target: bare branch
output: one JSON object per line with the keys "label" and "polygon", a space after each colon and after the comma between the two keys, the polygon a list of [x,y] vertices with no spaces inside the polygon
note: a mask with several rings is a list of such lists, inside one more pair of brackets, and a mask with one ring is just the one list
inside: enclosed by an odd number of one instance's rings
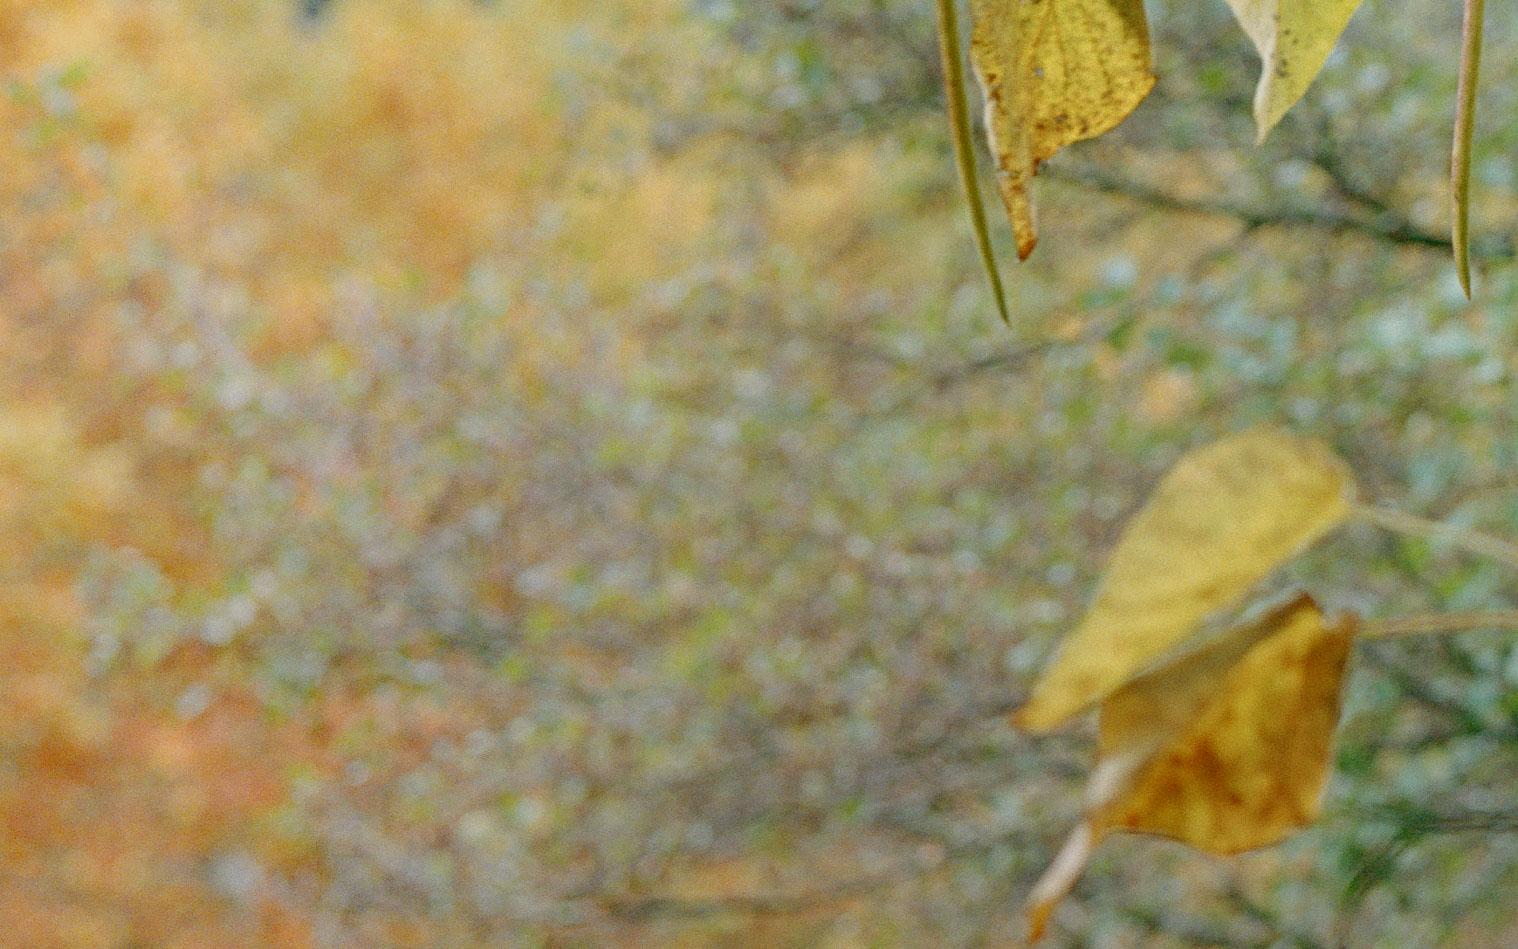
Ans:
{"label": "bare branch", "polygon": [[1490,629],[1518,630],[1518,609],[1418,614],[1388,619],[1367,620],[1362,626],[1360,637],[1368,639],[1387,638],[1412,635],[1437,634]]}
{"label": "bare branch", "polygon": [[855,878],[812,890],[786,894],[743,894],[709,898],[664,896],[634,897],[603,897],[600,902],[611,915],[627,920],[644,920],[654,918],[677,919],[703,919],[721,915],[738,914],[754,916],[771,916],[790,915],[820,909],[845,900],[872,892],[900,879],[899,873],[892,871]]}
{"label": "bare branch", "polygon": [[[1087,190],[1130,198],[1161,210],[1232,218],[1250,230],[1267,227],[1308,227],[1339,233],[1355,233],[1396,245],[1428,248],[1448,252],[1452,247],[1451,237],[1421,228],[1397,216],[1379,213],[1370,218],[1307,208],[1262,209],[1224,199],[1189,198],[1173,194],[1147,184],[1092,169],[1050,168],[1043,173],[1049,179]],[[1490,259],[1510,259],[1518,255],[1511,237],[1493,237],[1475,244],[1474,256]]]}
{"label": "bare branch", "polygon": [[1470,553],[1486,557],[1518,570],[1518,544],[1463,527],[1431,520],[1385,507],[1362,505],[1355,510],[1358,518],[1388,531],[1448,544]]}

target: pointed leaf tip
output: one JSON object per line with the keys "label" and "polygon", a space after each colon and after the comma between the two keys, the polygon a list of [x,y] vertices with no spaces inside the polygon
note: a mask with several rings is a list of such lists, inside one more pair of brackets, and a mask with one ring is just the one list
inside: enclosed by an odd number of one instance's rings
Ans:
{"label": "pointed leaf tip", "polygon": [[1318,74],[1361,0],[1227,0],[1237,20],[1261,56],[1262,67],[1254,101],[1254,115],[1257,127],[1257,139],[1262,142],[1269,132],[1302,96]]}
{"label": "pointed leaf tip", "polygon": [[946,97],[946,109],[950,122],[953,147],[979,256],[991,290],[995,307],[1004,325],[1010,326],[1009,310],[992,243],[979,184],[965,88],[964,66],[959,44],[959,31],[956,0],[937,0],[940,50]]}
{"label": "pointed leaf tip", "polygon": [[1030,892],[1027,905],[1031,941],[1041,937],[1056,906],[1077,883],[1098,844],[1110,833],[1135,832],[1166,836],[1212,853],[1227,854],[1275,843],[1316,819],[1329,770],[1345,670],[1357,623],[1351,616],[1327,621],[1312,598],[1302,593],[1264,612],[1257,620],[1233,627],[1216,640],[1136,678],[1109,697],[1102,707],[1098,761],[1088,780],[1084,818]]}
{"label": "pointed leaf tip", "polygon": [[995,161],[999,189],[1017,240],[1019,259],[1026,259],[1036,243],[1031,187],[1039,165],[1068,144],[1105,133],[1129,115],[1153,88],[1147,21],[1141,0],[972,0],[971,65],[983,92],[989,146]]}

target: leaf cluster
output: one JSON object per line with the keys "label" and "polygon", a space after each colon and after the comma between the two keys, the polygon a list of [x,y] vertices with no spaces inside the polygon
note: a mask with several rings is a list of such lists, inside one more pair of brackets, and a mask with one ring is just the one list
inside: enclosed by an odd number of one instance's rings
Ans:
{"label": "leaf cluster", "polygon": [[[1014,720],[1026,730],[1047,733],[1094,704],[1100,707],[1099,758],[1088,783],[1084,819],[1029,895],[1030,939],[1040,938],[1057,903],[1074,885],[1097,843],[1110,832],[1127,831],[1161,834],[1214,853],[1229,854],[1273,844],[1318,818],[1351,646],[1356,638],[1465,629],[1474,620],[1463,616],[1428,617],[1367,623],[1351,613],[1327,616],[1310,593],[1296,592],[1211,636],[1203,634],[1204,620],[1235,608],[1259,582],[1309,545],[1358,514],[1389,529],[1420,530],[1418,519],[1358,506],[1350,469],[1324,445],[1272,427],[1255,427],[1196,450],[1176,464],[1125,528],[1084,620],[1069,634]],[[1473,545],[1498,558],[1517,560],[1509,546],[1481,537]],[[1485,613],[1475,624],[1508,625],[1518,616]]]}
{"label": "leaf cluster", "polygon": [[[1111,131],[1137,108],[1154,86],[1147,18],[1142,0],[971,0],[970,62],[985,101],[985,129],[1001,197],[1011,223],[1019,260],[1028,258],[1037,241],[1031,183],[1043,164],[1067,145]],[[1230,9],[1260,56],[1262,67],[1254,99],[1255,121],[1260,141],[1301,98],[1322,67],[1361,0],[1227,0]],[[1462,289],[1469,298],[1469,184],[1473,119],[1485,0],[1466,0],[1451,180],[1453,248]],[[960,168],[980,253],[1002,318],[1009,319],[980,200],[964,94],[955,0],[939,0],[941,43],[950,116]]]}

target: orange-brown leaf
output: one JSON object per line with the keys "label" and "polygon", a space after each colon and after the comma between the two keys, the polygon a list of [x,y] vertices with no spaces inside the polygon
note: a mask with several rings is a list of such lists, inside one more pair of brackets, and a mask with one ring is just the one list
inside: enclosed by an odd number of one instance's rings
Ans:
{"label": "orange-brown leaf", "polygon": [[[1267,617],[1260,637],[1220,679],[1212,679],[1206,664],[1176,664],[1161,671],[1150,684],[1116,693],[1103,709],[1102,744],[1106,755],[1134,740],[1134,723],[1145,709],[1158,720],[1174,721],[1177,712],[1188,712],[1192,720],[1137,772],[1132,785],[1103,812],[1101,821],[1110,828],[1161,834],[1214,853],[1227,854],[1275,843],[1316,820],[1329,770],[1332,737],[1339,718],[1341,685],[1355,626],[1347,617],[1328,624],[1310,597],[1302,596]],[[1226,652],[1238,647],[1226,640],[1219,646]],[[1167,714],[1156,707],[1168,702],[1174,705]]]}
{"label": "orange-brown leaf", "polygon": [[1356,625],[1350,617],[1327,623],[1313,598],[1301,594],[1206,645],[1132,680],[1103,703],[1098,761],[1086,788],[1086,815],[1029,894],[1030,940],[1038,940],[1056,906],[1077,882],[1097,844],[1110,833],[1128,831],[1161,834],[1214,853],[1227,854],[1275,843],[1316,819],[1328,773],[1333,733],[1339,716],[1341,685]]}

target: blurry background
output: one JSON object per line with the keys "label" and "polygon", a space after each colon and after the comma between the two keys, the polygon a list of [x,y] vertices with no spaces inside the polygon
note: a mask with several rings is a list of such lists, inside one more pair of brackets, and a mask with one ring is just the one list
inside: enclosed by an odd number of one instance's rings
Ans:
{"label": "blurry background", "polygon": [[[1352,461],[1370,498],[1505,534],[1518,534],[1518,268],[1518,63],[1488,56],[1476,151],[1477,302],[1463,303],[1449,262],[1445,184],[1459,10],[1450,2],[1369,0],[1310,95],[1257,150],[1248,106],[1258,64],[1222,2],[1151,2],[1160,87],[1117,133],[1063,154],[1040,180],[1042,243],[1030,263],[1006,269],[1016,318],[1009,332],[992,315],[951,166],[928,0],[0,0],[0,912],[9,945],[36,947],[1001,946],[1020,934],[1019,901],[1075,818],[1090,751],[1089,726],[1035,741],[1004,723],[1057,635],[1077,618],[1122,521],[1183,449],[1261,419],[1324,438]],[[1111,841],[1056,921],[1050,947],[1477,947],[1513,945],[1518,897],[1518,648],[1496,633],[1361,647],[1324,821],[1286,845],[1225,862],[1147,838]],[[1339,535],[1289,571],[1335,606],[1375,613],[1515,606],[1511,575],[1447,550],[1355,528]],[[1515,20],[1493,15],[1488,50],[1513,49]]]}

